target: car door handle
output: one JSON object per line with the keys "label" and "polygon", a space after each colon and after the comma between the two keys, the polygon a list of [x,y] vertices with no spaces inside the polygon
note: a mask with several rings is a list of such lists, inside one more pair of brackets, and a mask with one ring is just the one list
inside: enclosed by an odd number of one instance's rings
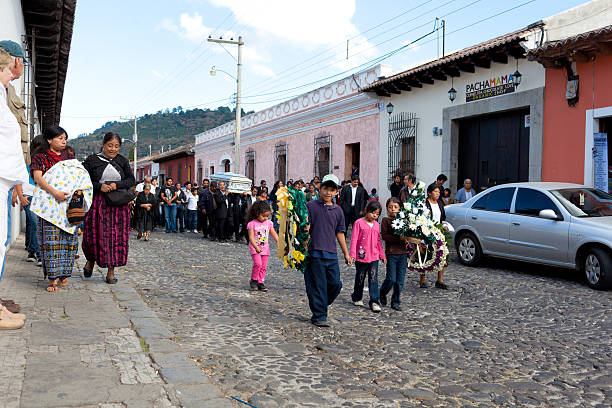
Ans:
{"label": "car door handle", "polygon": [[474,220],[477,220],[478,218],[474,216],[470,217]]}
{"label": "car door handle", "polygon": [[512,222],[512,224],[516,226],[520,226],[520,223],[518,222]]}

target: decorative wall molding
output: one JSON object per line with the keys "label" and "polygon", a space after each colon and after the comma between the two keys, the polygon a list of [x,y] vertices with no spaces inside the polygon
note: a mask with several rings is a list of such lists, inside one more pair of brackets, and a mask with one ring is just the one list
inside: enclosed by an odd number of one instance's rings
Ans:
{"label": "decorative wall molding", "polygon": [[[346,97],[359,94],[359,88],[371,84],[377,80],[381,71],[381,66],[378,65],[370,69],[347,77],[312,91],[280,103],[276,105],[259,112],[254,113],[241,118],[241,131],[256,127],[271,122],[306,111],[312,110]],[[195,140],[196,144],[204,143],[225,136],[232,135],[235,131],[235,120],[215,128],[199,134],[195,136]]]}

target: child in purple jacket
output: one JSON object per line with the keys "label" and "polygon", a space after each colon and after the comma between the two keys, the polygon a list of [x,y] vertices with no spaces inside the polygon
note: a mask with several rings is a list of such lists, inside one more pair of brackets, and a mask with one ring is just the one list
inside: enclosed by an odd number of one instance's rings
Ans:
{"label": "child in purple jacket", "polygon": [[369,307],[373,312],[378,313],[381,311],[379,295],[378,278],[378,261],[382,260],[385,265],[387,261],[383,248],[381,239],[379,222],[375,221],[379,218],[382,209],[381,204],[377,201],[369,201],[366,206],[365,211],[365,215],[354,223],[352,234],[350,252],[350,257],[355,260],[356,272],[354,290],[351,296],[354,306],[363,306],[363,289],[366,276],[368,280],[370,298]]}

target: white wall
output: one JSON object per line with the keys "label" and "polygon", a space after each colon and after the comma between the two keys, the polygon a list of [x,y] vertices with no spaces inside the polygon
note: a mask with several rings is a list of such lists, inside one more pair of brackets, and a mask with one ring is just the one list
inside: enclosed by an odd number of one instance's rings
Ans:
{"label": "white wall", "polygon": [[[21,44],[25,34],[25,28],[21,4],[20,0],[0,0],[0,40],[11,40]],[[25,229],[25,218],[20,216],[20,209],[18,205],[16,208],[12,208],[12,229],[11,234],[13,241],[23,227]],[[24,86],[24,75],[22,78],[12,82],[18,95],[20,95]]]}
{"label": "white wall", "polygon": [[[432,127],[443,128],[443,111],[445,107],[455,106],[466,103],[466,85],[490,79],[502,75],[509,75],[514,73],[517,69],[516,59],[509,57],[508,64],[492,63],[490,69],[476,67],[475,74],[461,72],[461,76],[451,81],[450,77],[445,81],[435,80],[433,85],[423,84],[423,88],[413,88],[409,92],[404,91],[399,95],[393,95],[388,98],[381,98],[386,104],[390,102],[394,105],[393,114],[404,112],[415,112],[418,119],[417,134],[416,169],[416,177],[428,184],[433,182],[442,169],[442,136],[433,136]],[[539,63],[520,59],[518,65],[518,69],[522,75],[522,82],[515,92],[519,92],[536,88],[543,87],[545,83],[545,70]],[[388,188],[388,114],[381,114],[380,133],[380,169],[379,184],[381,188],[381,196],[385,201],[390,195]],[[457,91],[457,96],[454,102],[449,101],[448,94],[451,84]],[[451,131],[444,128],[442,132]],[[503,96],[489,98],[498,98]]]}

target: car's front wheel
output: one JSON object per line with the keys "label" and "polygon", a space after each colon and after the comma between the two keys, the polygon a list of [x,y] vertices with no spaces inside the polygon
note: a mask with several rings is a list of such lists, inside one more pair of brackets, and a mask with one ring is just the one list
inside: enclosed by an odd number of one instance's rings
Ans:
{"label": "car's front wheel", "polygon": [[595,289],[600,290],[609,289],[612,285],[612,258],[608,252],[600,248],[595,247],[587,250],[587,251],[583,259],[582,268],[585,274],[586,279],[589,286]]}
{"label": "car's front wheel", "polygon": [[456,240],[456,249],[461,263],[467,266],[476,266],[479,262],[482,257],[482,250],[477,238],[473,234],[469,232],[465,232],[460,234]]}

